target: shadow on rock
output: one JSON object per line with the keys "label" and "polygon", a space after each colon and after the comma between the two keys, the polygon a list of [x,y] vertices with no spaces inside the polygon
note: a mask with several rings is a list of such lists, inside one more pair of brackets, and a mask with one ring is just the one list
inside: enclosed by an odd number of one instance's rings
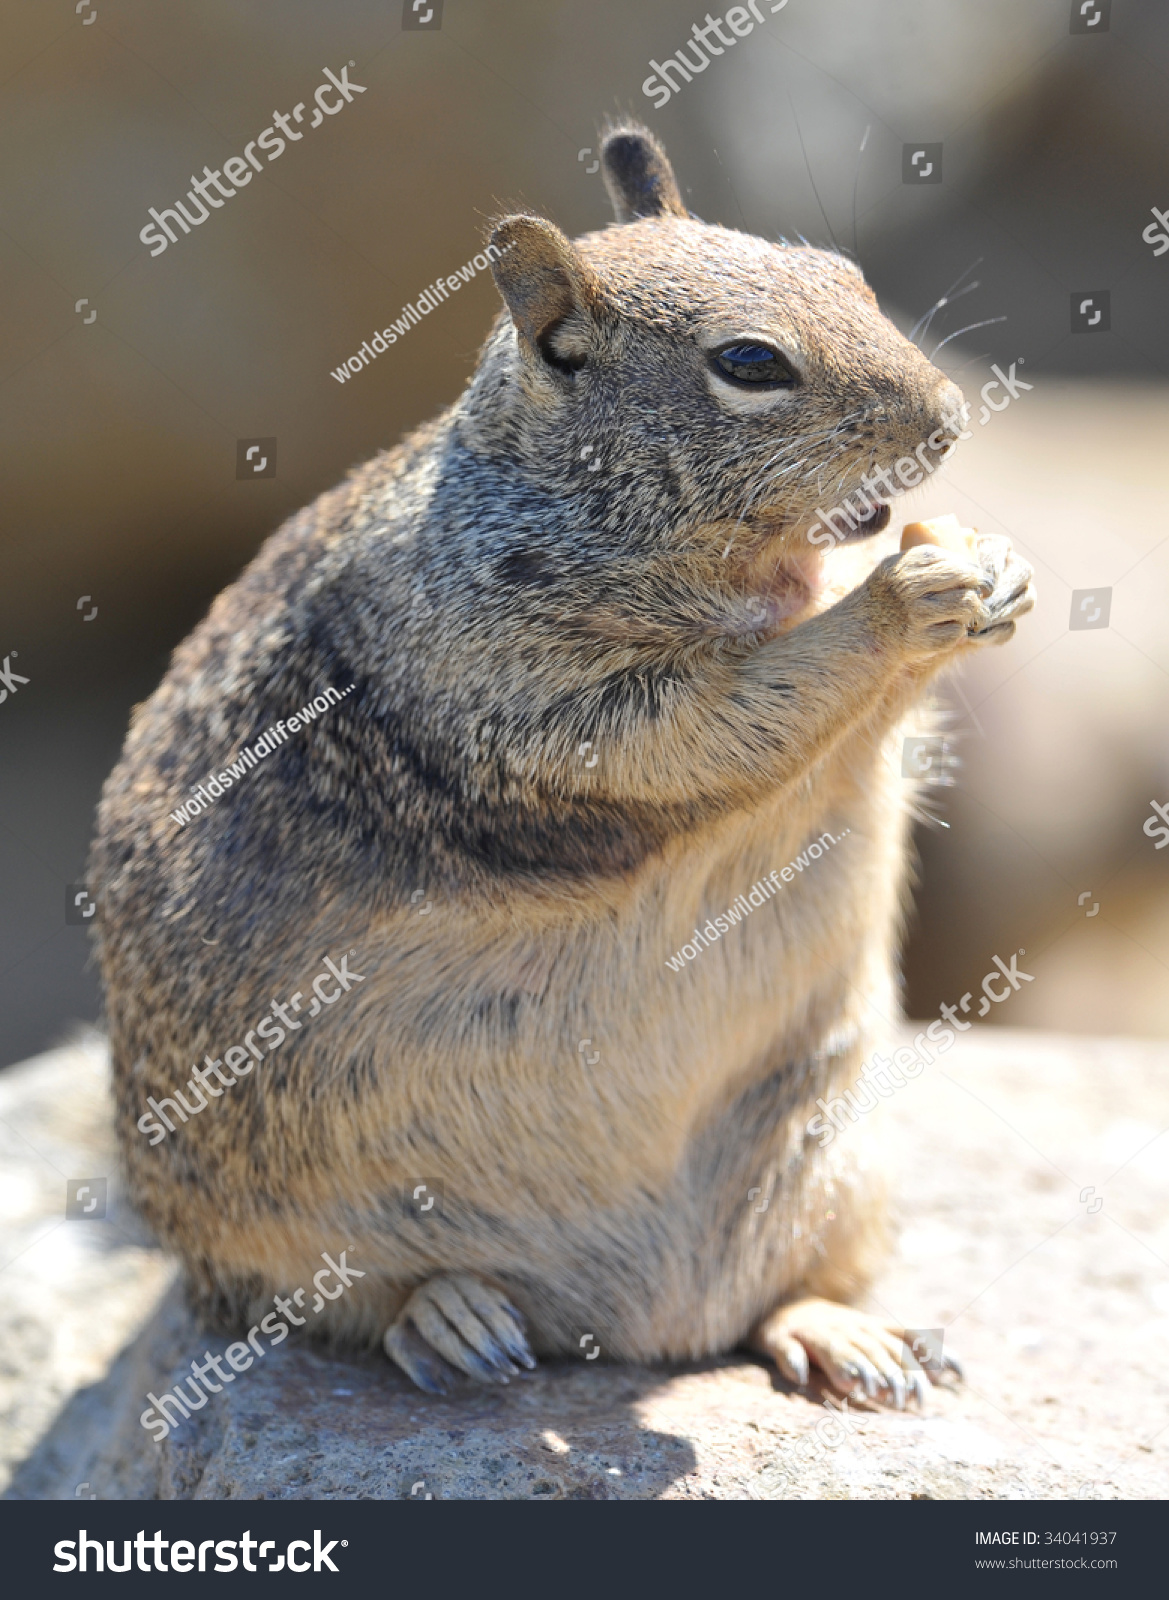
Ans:
{"label": "shadow on rock", "polygon": [[654,1499],[695,1468],[695,1450],[687,1439],[645,1428],[637,1406],[670,1380],[671,1371],[553,1361],[503,1387],[466,1384],[447,1398],[423,1396],[380,1355],[339,1356],[291,1339],[209,1399],[159,1443],[140,1422],[149,1394],[162,1395],[211,1351],[221,1356],[231,1341],[201,1334],[176,1287],[102,1380],[78,1392],[18,1469],[6,1499],[339,1499]]}

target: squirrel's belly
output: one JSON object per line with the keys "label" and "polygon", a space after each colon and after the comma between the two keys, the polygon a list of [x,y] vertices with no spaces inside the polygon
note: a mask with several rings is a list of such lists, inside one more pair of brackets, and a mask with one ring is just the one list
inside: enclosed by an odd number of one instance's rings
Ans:
{"label": "squirrel's belly", "polygon": [[[317,1153],[313,1164],[286,1165],[265,1150],[263,1206],[239,1176],[254,1171],[255,1120],[248,1113],[249,1078],[180,1132],[185,1145],[207,1137],[205,1193],[181,1187],[182,1230],[170,1242],[230,1275],[298,1282],[322,1250],[354,1246],[371,1282],[408,1287],[439,1271],[474,1270],[510,1286],[542,1349],[570,1349],[586,1331],[625,1358],[694,1354],[725,1347],[818,1265],[832,1195],[859,1181],[850,1139],[822,1156],[805,1128],[838,1073],[855,1076],[871,1012],[892,1016],[890,974],[902,854],[892,813],[877,815],[870,795],[853,816],[838,810],[817,835],[809,815],[784,828],[765,815],[748,819],[737,834],[644,874],[618,915],[548,921],[510,945],[454,908],[427,930],[425,949],[386,930],[353,964],[366,974],[346,1009],[303,1039],[295,1106],[307,1095],[305,1137]],[[128,1151],[165,1212],[171,1189],[169,1141],[160,1151]],[[419,1220],[403,1201],[409,1187],[435,1180],[441,1186],[443,1214]],[[342,1071],[346,1059],[362,1061],[360,1078]],[[246,1022],[263,1007],[239,1000]]]}
{"label": "squirrel's belly", "polygon": [[[750,1323],[821,1268],[825,1254],[849,1256],[852,1240],[826,1245],[834,1213],[876,1217],[876,1203],[837,1204],[846,1188],[873,1186],[859,1133],[824,1153],[807,1130],[819,1097],[854,1078],[868,1046],[867,1015],[890,1011],[889,924],[897,888],[875,872],[867,891],[863,841],[852,853],[814,857],[819,873],[794,873],[783,894],[757,895],[749,916],[678,968],[634,963],[609,930],[574,930],[549,974],[539,974],[522,954],[511,964],[528,972],[531,993],[506,1013],[507,1031],[457,1033],[457,1008],[482,1019],[485,999],[471,987],[447,997],[445,1045],[415,1062],[386,1060],[386,1092],[361,1108],[363,1158],[345,1162],[335,1173],[336,1217],[377,1273],[410,1284],[437,1270],[473,1270],[506,1284],[533,1328],[537,1349],[568,1350],[590,1331],[609,1352],[631,1359],[703,1353],[742,1337]],[[439,1185],[443,1215],[420,1220],[401,1204],[410,1183]],[[646,897],[668,898],[670,887],[650,885]],[[641,938],[656,922],[642,917]]]}
{"label": "squirrel's belly", "polygon": [[[469,1202],[503,1217],[523,1208],[522,1196],[565,1221],[575,1210],[673,1182],[694,1142],[740,1096],[779,1072],[794,1097],[818,1057],[847,1048],[868,1013],[893,1017],[890,963],[896,884],[865,885],[864,842],[848,837],[771,896],[747,882],[739,896],[749,911],[720,934],[713,906],[732,907],[734,897],[667,881],[645,885],[635,927],[609,921],[554,931],[545,963],[530,943],[486,950],[481,962],[466,959],[467,930],[453,929],[449,947],[437,947],[430,968],[441,977],[411,1003],[429,1023],[414,1052],[398,974],[387,971],[384,1003],[399,1021],[375,1075],[380,1086],[361,1112],[380,1162],[407,1180],[406,1163],[461,1190]],[[717,934],[679,958],[680,933],[693,933],[696,914]],[[365,1191],[377,1178],[355,1165],[338,1174],[339,1185]]]}

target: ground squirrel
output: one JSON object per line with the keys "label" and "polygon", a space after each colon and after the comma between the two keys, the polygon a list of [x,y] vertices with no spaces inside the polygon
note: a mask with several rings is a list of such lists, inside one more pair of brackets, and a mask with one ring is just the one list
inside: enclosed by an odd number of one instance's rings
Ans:
{"label": "ground squirrel", "polygon": [[[858,268],[843,255],[708,225],[688,213],[663,150],[645,129],[625,124],[607,134],[601,159],[617,222],[574,241],[538,215],[507,215],[490,233],[502,309],[462,396],[441,415],[286,522],[178,650],[160,688],[134,713],[122,760],[104,787],[92,864],[122,1150],[135,1201],[183,1262],[194,1301],[217,1326],[241,1330],[342,1248],[365,1273],[316,1320],[335,1337],[376,1342],[424,1389],[443,1389],[455,1371],[502,1380],[543,1352],[651,1362],[755,1347],[798,1384],[817,1365],[836,1389],[903,1403],[898,1329],[853,1308],[883,1250],[882,1180],[859,1125],[824,1148],[807,1130],[817,1101],[850,1082],[896,1008],[895,954],[906,897],[909,808],[893,741],[932,678],[974,646],[1007,638],[1032,602],[1029,571],[1003,539],[983,537],[969,558],[933,547],[880,556],[881,504],[832,550],[810,533],[818,513],[906,454],[951,450],[960,392],[882,315]],[[679,972],[665,959],[751,886],[827,832],[837,843]],[[171,818],[196,784],[329,687],[342,695],[185,824]],[[345,979],[312,1004],[300,1007],[326,957]],[[409,1201],[421,1183],[442,1199],[424,1216]]]}

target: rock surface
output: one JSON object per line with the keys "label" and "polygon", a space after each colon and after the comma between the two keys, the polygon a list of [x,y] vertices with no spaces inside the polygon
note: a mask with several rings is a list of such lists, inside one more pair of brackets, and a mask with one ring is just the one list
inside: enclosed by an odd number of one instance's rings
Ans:
{"label": "rock surface", "polygon": [[[925,1414],[854,1411],[833,1420],[814,1394],[794,1393],[760,1363],[740,1355],[687,1367],[646,1370],[583,1361],[550,1365],[502,1390],[468,1387],[442,1401],[419,1395],[382,1358],[340,1359],[289,1339],[157,1446],[138,1421],[148,1390],[160,1393],[202,1352],[226,1348],[193,1328],[172,1283],[173,1270],[119,1199],[101,1041],[89,1039],[0,1075],[0,1471],[11,1498],[473,1498],[477,1499],[1162,1498],[1169,1490],[1169,1416],[1163,1355],[1169,1324],[1169,1045],[1078,1038],[978,1029],[880,1109],[893,1150],[902,1229],[901,1247],[871,1301],[912,1328],[940,1328],[967,1366],[962,1389],[932,1391]],[[107,1177],[107,1215],[65,1219],[66,1182]]]}

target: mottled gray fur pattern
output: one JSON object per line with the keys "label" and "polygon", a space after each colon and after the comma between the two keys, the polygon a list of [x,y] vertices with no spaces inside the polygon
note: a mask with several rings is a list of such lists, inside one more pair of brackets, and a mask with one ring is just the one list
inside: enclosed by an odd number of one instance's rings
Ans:
{"label": "mottled gray fur pattern", "polygon": [[[123,757],[105,787],[93,860],[121,1143],[135,1200],[184,1263],[194,1298],[223,1327],[243,1328],[342,1247],[366,1274],[314,1324],[335,1337],[377,1341],[427,1388],[455,1366],[480,1377],[506,1375],[527,1350],[576,1351],[584,1331],[621,1359],[696,1356],[750,1339],[801,1380],[800,1346],[843,1389],[860,1380],[869,1325],[847,1308],[881,1257],[881,1178],[857,1130],[822,1152],[804,1129],[817,1097],[850,1080],[895,1013],[895,954],[906,889],[907,796],[889,748],[933,676],[972,645],[1007,638],[1030,601],[1026,570],[998,539],[967,561],[934,549],[897,554],[870,538],[826,555],[807,539],[814,513],[927,439],[961,396],[882,316],[858,269],[841,255],[769,242],[690,218],[663,152],[643,129],[609,133],[603,163],[619,222],[573,242],[540,217],[504,217],[492,232],[503,307],[465,392],[447,411],[287,522],[176,653],[162,686],[134,715]],[[167,1138],[151,1145],[138,1125],[148,1097],[168,1094],[346,951],[363,981]],[[704,919],[827,829],[843,842],[680,975],[663,961]],[[169,818],[190,787],[328,685],[354,691],[182,829]],[[720,374],[713,356],[736,339],[779,349],[797,376],[793,387],[755,391]],[[446,1185],[442,1214],[414,1217],[402,1196],[428,1178]]]}

